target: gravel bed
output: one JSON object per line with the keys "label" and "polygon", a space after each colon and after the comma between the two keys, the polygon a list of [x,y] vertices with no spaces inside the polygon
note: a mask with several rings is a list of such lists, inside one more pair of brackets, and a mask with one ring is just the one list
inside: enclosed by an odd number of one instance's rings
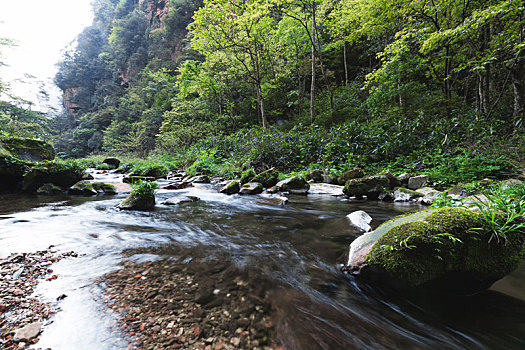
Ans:
{"label": "gravel bed", "polygon": [[256,281],[231,263],[206,262],[195,260],[185,263],[172,259],[164,258],[153,262],[138,263],[126,262],[122,268],[103,277],[99,282],[105,293],[105,301],[109,309],[118,319],[117,326],[128,336],[129,350],[192,349],[218,350],[223,349],[283,349],[272,342],[273,325],[271,318],[271,307],[265,282],[261,280]]}
{"label": "gravel bed", "polygon": [[[0,349],[23,349],[38,342],[38,336],[41,326],[51,323],[50,317],[56,313],[59,300],[63,299],[65,295],[57,297],[57,302],[44,302],[32,295],[37,284],[44,279],[49,281],[58,278],[50,267],[54,263],[66,257],[77,257],[75,252],[57,253],[51,246],[48,250],[32,253],[12,254],[6,258],[0,258]],[[26,339],[20,335],[24,332],[16,332],[26,326],[32,326],[35,334]]]}

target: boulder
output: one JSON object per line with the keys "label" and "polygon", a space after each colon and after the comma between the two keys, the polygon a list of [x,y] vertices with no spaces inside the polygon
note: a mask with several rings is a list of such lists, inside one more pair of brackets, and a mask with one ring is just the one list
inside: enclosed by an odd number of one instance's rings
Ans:
{"label": "boulder", "polygon": [[[386,283],[400,289],[420,287],[452,294],[464,295],[471,294],[487,289],[493,283],[515,269],[521,261],[525,247],[525,233],[522,228],[508,233],[506,239],[496,237],[490,225],[483,218],[481,212],[458,208],[444,208],[430,209],[395,218],[379,226],[375,231],[357,238],[350,246],[349,257],[347,265],[350,273],[375,282]],[[502,223],[507,219],[503,213],[495,213],[495,221]]]}
{"label": "boulder", "polygon": [[254,169],[252,168],[250,168],[242,172],[240,180],[241,185],[243,185],[249,182],[257,175]]}
{"label": "boulder", "polygon": [[406,202],[416,200],[419,198],[424,197],[424,194],[423,194],[419,192],[404,188],[400,187],[396,188],[395,187],[393,194],[394,202]]}
{"label": "boulder", "polygon": [[442,192],[436,190],[430,187],[425,187],[417,190],[415,191],[422,194],[424,196],[419,198],[419,202],[423,204],[429,205],[433,204],[434,200],[440,198],[444,197],[443,196]]}
{"label": "boulder", "polygon": [[254,195],[262,193],[263,189],[263,185],[260,183],[251,182],[244,184],[240,189],[239,194],[244,195]]}
{"label": "boulder", "polygon": [[155,196],[138,196],[132,192],[124,201],[117,206],[118,209],[125,210],[129,210],[148,211],[153,210],[155,206]]}
{"label": "boulder", "polygon": [[383,175],[387,177],[389,181],[389,189],[393,189],[397,187],[401,187],[401,182],[397,177],[390,173],[384,173],[380,175]]}
{"label": "boulder", "polygon": [[106,164],[110,166],[111,168],[116,169],[120,166],[120,160],[116,158],[110,157],[103,160],[102,164]]}
{"label": "boulder", "polygon": [[360,211],[355,211],[347,215],[347,218],[352,225],[356,227],[365,232],[369,232],[371,230],[371,226],[369,225],[372,221],[372,217],[367,213],[365,211],[359,210]]}
{"label": "boulder", "polygon": [[37,192],[38,195],[49,195],[49,196],[62,194],[64,191],[59,187],[51,183],[47,183],[38,188],[36,192]]}
{"label": "boulder", "polygon": [[377,199],[380,194],[386,189],[388,189],[390,185],[390,181],[387,176],[383,175],[379,175],[377,176],[368,176],[361,178],[348,180],[345,185],[343,191],[345,194],[351,197],[358,197],[367,196],[368,199]]}
{"label": "boulder", "polygon": [[408,181],[408,188],[414,190],[418,189],[424,186],[429,179],[429,176],[427,175],[420,175],[418,176],[410,177]]}
{"label": "boulder", "polygon": [[193,178],[191,182],[194,183],[210,183],[210,177],[207,175],[201,175]]}
{"label": "boulder", "polygon": [[359,178],[361,178],[364,176],[364,172],[362,169],[356,168],[354,169],[345,171],[339,176],[337,180],[338,184],[344,186],[348,180]]}
{"label": "boulder", "polygon": [[517,179],[507,179],[509,180],[505,180],[500,183],[500,187],[505,188],[524,185],[523,184],[523,182]]}
{"label": "boulder", "polygon": [[238,193],[240,190],[240,185],[239,181],[235,180],[231,181],[220,189],[219,192],[224,194],[228,194],[229,195]]}
{"label": "boulder", "polygon": [[410,180],[411,175],[407,173],[401,173],[397,178],[400,182],[402,187],[403,186],[407,186],[408,184],[409,178]]}
{"label": "boulder", "polygon": [[381,201],[390,202],[391,202],[394,200],[393,193],[390,191],[384,191],[379,194],[377,199]]}
{"label": "boulder", "polygon": [[288,198],[286,197],[280,196],[277,196],[273,197],[265,197],[261,198],[256,202],[259,204],[263,205],[280,206],[284,205],[288,202]]}
{"label": "boulder", "polygon": [[294,176],[281,181],[276,184],[276,187],[282,192],[288,192],[292,194],[298,194],[303,195],[307,194],[310,188],[310,184],[308,184],[304,178],[298,176]]}
{"label": "boulder", "polygon": [[310,186],[308,194],[319,195],[342,196],[344,196],[343,190],[344,186],[334,185],[323,183],[311,183]]}
{"label": "boulder", "polygon": [[16,330],[15,333],[13,340],[17,342],[23,342],[28,343],[32,342],[35,338],[37,338],[41,331],[42,326],[42,322],[37,322],[26,325],[25,327]]}
{"label": "boulder", "polygon": [[328,175],[323,174],[322,178],[322,182],[328,184],[339,185],[338,178],[334,176]]}
{"label": "boulder", "polygon": [[173,190],[177,190],[184,189],[189,187],[193,187],[193,184],[190,182],[183,181],[180,181],[176,182],[172,182],[160,188],[162,189]]}
{"label": "boulder", "polygon": [[73,195],[79,195],[90,196],[97,195],[98,193],[97,189],[94,187],[94,183],[87,181],[80,181],[75,184],[68,190],[68,194]]}
{"label": "boulder", "polygon": [[262,184],[264,188],[269,188],[276,185],[278,181],[278,179],[279,173],[277,169],[273,168],[270,169],[258,174],[251,179],[250,178],[250,182],[257,182]]}
{"label": "boulder", "polygon": [[306,179],[308,180],[312,180],[316,183],[320,183],[323,182],[323,178],[324,172],[321,170],[314,170],[312,171],[306,175]]}
{"label": "boulder", "polygon": [[85,174],[84,170],[77,165],[57,162],[42,162],[31,166],[24,176],[22,184],[22,190],[31,192],[35,191],[44,184],[51,183],[60,187],[67,188],[82,180]]}

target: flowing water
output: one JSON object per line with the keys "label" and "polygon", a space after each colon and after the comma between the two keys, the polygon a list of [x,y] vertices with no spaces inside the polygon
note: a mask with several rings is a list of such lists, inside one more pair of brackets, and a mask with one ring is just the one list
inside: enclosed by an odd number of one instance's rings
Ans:
{"label": "flowing water", "polygon": [[[53,245],[60,251],[74,250],[80,254],[79,258],[62,260],[52,268],[60,277],[56,280],[42,283],[36,292],[49,301],[64,293],[69,296],[61,302],[61,310],[52,323],[46,327],[37,345],[42,348],[65,349],[122,349],[127,345],[122,336],[110,326],[115,320],[108,316],[99,294],[101,289],[93,282],[105,273],[115,270],[124,259],[151,260],[168,255],[190,257],[228,259],[243,268],[263,276],[275,291],[273,299],[277,339],[289,349],[525,349],[525,266],[496,284],[490,291],[471,297],[457,298],[423,295],[392,295],[344,275],[337,268],[349,244],[359,233],[348,224],[345,215],[356,210],[364,210],[372,216],[374,226],[400,213],[422,209],[415,205],[360,201],[350,202],[327,196],[292,197],[286,206],[269,205],[261,196],[222,196],[210,185],[178,191],[161,190],[157,195],[157,203],[172,196],[195,195],[200,201],[177,206],[158,205],[153,212],[118,211],[114,207],[126,196],[88,198],[76,197],[45,197],[14,195],[0,195],[0,256],[4,257],[13,252],[32,252]],[[147,254],[124,255],[125,249],[154,248]]]}

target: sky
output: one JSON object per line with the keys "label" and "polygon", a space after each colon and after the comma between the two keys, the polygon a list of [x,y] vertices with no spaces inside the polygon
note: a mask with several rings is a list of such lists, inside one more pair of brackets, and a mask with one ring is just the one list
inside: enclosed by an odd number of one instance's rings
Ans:
{"label": "sky", "polygon": [[[38,81],[46,82],[46,90],[52,97],[51,104],[56,107],[62,103],[59,98],[60,90],[51,83],[56,72],[56,63],[61,59],[64,48],[75,39],[82,29],[90,25],[92,20],[91,8],[90,4],[92,0],[26,0],[22,1],[6,0],[0,0],[0,38],[8,38],[14,40],[17,46],[11,48],[0,47],[0,61],[7,65],[0,67],[0,79],[10,84],[12,94],[31,101],[35,104],[34,109],[41,110],[45,108],[38,103]],[[36,79],[27,79],[26,74],[33,75]],[[29,82],[23,83],[19,81],[22,79]]]}

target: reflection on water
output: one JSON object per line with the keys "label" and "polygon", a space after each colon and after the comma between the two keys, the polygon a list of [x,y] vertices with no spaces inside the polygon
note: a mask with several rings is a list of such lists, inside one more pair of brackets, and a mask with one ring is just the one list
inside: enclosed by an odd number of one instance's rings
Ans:
{"label": "reflection on water", "polygon": [[[79,258],[61,261],[54,268],[61,278],[40,284],[38,292],[47,298],[54,298],[64,293],[68,295],[53,324],[47,327],[38,346],[58,349],[113,349],[125,347],[123,339],[108,326],[112,321],[94,294],[98,292],[92,285],[94,279],[118,267],[124,250],[150,247],[148,259],[160,255],[229,259],[244,268],[253,271],[252,275],[264,274],[268,277],[274,291],[277,337],[290,349],[525,349],[525,302],[507,295],[522,296],[525,285],[524,267],[497,284],[494,288],[507,294],[491,291],[470,298],[452,299],[441,296],[417,295],[393,296],[341,274],[336,264],[358,233],[348,223],[345,216],[355,210],[365,210],[373,217],[375,226],[393,216],[420,208],[416,206],[377,202],[348,202],[330,197],[292,197],[286,206],[266,205],[250,197],[220,195],[209,186],[179,191],[160,191],[157,196],[157,204],[172,196],[195,195],[202,201],[175,206],[159,205],[150,213],[119,211],[113,208],[124,196],[88,198],[62,196],[53,198],[32,196],[0,195],[0,257],[15,252],[40,250],[53,244],[60,250],[74,250],[82,254]],[[135,255],[134,259],[144,259],[143,255]]]}

